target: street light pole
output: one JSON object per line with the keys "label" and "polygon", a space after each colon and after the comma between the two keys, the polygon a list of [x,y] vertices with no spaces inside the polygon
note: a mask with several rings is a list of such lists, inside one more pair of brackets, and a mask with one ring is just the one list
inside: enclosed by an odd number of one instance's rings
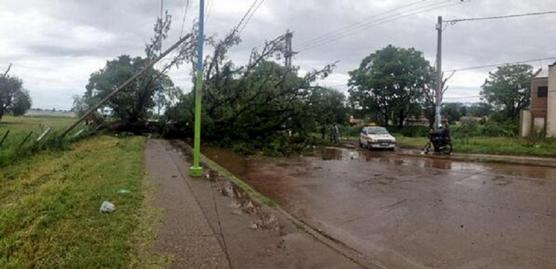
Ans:
{"label": "street light pole", "polygon": [[435,129],[439,129],[441,122],[441,110],[443,90],[442,75],[442,41],[443,21],[442,16],[438,16],[438,23],[436,27],[438,35],[437,38],[437,58],[436,69],[437,69],[435,100]]}
{"label": "street light pole", "polygon": [[195,87],[195,111],[194,134],[193,163],[188,174],[195,177],[202,176],[203,170],[200,165],[201,127],[201,113],[202,111],[201,106],[203,82],[203,56],[204,34],[204,0],[200,0],[199,11],[197,46],[196,80]]}

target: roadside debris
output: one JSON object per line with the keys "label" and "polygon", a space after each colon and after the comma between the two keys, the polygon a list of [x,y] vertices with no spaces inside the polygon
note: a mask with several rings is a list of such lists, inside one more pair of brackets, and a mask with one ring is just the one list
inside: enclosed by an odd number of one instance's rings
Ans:
{"label": "roadside debris", "polygon": [[120,189],[119,191],[118,189],[118,194],[129,194],[130,192],[130,190],[126,189]]}
{"label": "roadside debris", "polygon": [[108,201],[103,201],[102,205],[101,203],[100,212],[103,213],[111,213],[115,211],[115,205],[112,203]]}

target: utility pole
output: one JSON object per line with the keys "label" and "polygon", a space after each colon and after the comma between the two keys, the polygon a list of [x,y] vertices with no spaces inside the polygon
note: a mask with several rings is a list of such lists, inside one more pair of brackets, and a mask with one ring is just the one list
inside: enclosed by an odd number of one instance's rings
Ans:
{"label": "utility pole", "polygon": [[200,165],[201,127],[201,106],[203,82],[203,56],[204,34],[204,0],[200,0],[198,25],[197,48],[196,78],[195,89],[195,107],[194,138],[193,159],[193,163],[190,168],[189,175],[195,177],[203,176],[203,170]]}
{"label": "utility pole", "polygon": [[441,116],[441,110],[443,90],[442,75],[442,41],[443,21],[442,16],[438,16],[438,22],[436,26],[437,31],[438,35],[437,40],[437,48],[436,69],[437,73],[436,81],[435,104],[435,129],[439,128],[442,121]]}
{"label": "utility pole", "polygon": [[285,62],[286,69],[289,71],[291,70],[292,62],[292,57],[294,53],[293,54],[292,47],[292,41],[293,33],[289,30],[288,29],[285,36],[286,40],[286,46],[284,54]]}

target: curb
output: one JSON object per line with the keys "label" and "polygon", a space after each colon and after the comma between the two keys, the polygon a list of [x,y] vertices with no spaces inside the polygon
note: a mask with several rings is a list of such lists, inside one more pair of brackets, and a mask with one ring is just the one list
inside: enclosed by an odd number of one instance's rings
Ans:
{"label": "curb", "polygon": [[405,156],[427,158],[440,159],[471,162],[484,162],[499,163],[512,164],[525,165],[536,166],[551,167],[556,168],[556,158],[544,158],[540,157],[520,156],[497,155],[481,154],[463,154],[459,153],[448,155],[440,155],[428,154],[424,155],[414,150],[403,150],[401,151],[397,151],[397,155]]}

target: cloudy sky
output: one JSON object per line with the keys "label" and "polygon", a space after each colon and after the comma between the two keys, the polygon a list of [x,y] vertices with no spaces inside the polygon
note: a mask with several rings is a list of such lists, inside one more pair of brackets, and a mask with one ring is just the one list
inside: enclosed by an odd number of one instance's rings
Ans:
{"label": "cloudy sky", "polygon": [[[346,91],[347,71],[355,69],[363,57],[389,44],[404,47],[413,47],[421,51],[429,61],[434,62],[436,46],[435,18],[440,15],[447,19],[502,15],[530,12],[556,10],[556,0],[465,0],[389,0],[265,0],[242,32],[243,42],[232,51],[231,58],[238,62],[244,61],[252,47],[261,46],[265,39],[271,39],[290,29],[294,32],[294,50],[299,51],[293,63],[305,71],[336,61],[340,61],[334,74],[320,83]],[[68,0],[0,0],[0,70],[4,69],[10,63],[14,64],[11,74],[23,78],[25,87],[31,91],[34,107],[65,109],[71,108],[72,96],[82,94],[90,74],[103,67],[106,61],[122,54],[142,56],[145,44],[152,34],[152,26],[160,10],[161,0],[98,0],[94,1]],[[510,62],[556,56],[556,15],[551,15],[491,21],[465,22],[446,26],[444,38],[444,70],[489,64]],[[254,0],[207,0],[207,33],[221,37],[237,23]],[[476,101],[481,86],[491,68],[456,73],[450,81],[446,101]],[[164,7],[173,17],[173,26],[166,45],[178,39],[187,0],[164,0]],[[191,87],[189,70],[185,67],[170,73],[176,84],[188,91]],[[185,19],[185,28],[189,30],[198,10],[198,0],[191,0]],[[536,67],[547,66],[552,61],[537,61],[529,63]]]}

